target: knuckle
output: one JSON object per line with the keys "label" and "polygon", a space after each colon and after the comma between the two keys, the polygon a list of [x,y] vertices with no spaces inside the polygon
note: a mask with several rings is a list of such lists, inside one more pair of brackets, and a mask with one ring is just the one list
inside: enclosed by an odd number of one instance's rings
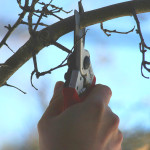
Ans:
{"label": "knuckle", "polygon": [[103,88],[106,93],[111,97],[112,96],[112,92],[111,88],[105,85],[103,85]]}
{"label": "knuckle", "polygon": [[118,131],[118,142],[121,143],[122,143],[123,139],[123,135],[121,131],[119,129]]}
{"label": "knuckle", "polygon": [[45,122],[43,118],[41,118],[38,123],[37,126],[39,132],[45,128]]}
{"label": "knuckle", "polygon": [[107,98],[112,96],[112,92],[111,88],[105,85],[98,84],[97,86],[96,84],[96,87],[99,93],[100,93],[106,97]]}
{"label": "knuckle", "polygon": [[118,116],[115,114],[113,114],[113,126],[116,128],[118,128],[120,120]]}
{"label": "knuckle", "polygon": [[93,112],[100,114],[102,114],[102,113],[104,110],[104,103],[101,101],[92,101],[92,104],[91,102],[90,106]]}
{"label": "knuckle", "polygon": [[41,128],[42,120],[40,119],[37,125],[38,130],[42,129]]}

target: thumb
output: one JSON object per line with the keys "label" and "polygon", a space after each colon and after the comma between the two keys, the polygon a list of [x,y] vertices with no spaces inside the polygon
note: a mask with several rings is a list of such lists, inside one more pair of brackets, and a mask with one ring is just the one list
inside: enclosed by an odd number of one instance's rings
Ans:
{"label": "thumb", "polygon": [[53,96],[47,109],[45,113],[47,115],[53,117],[58,115],[62,112],[64,105],[63,94],[62,90],[63,92],[63,87],[64,83],[62,81],[58,81],[55,85]]}

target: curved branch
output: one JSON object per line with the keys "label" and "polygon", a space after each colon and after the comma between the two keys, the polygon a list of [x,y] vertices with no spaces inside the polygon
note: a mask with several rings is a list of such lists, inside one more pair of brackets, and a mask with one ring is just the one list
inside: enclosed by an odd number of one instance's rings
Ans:
{"label": "curved branch", "polygon": [[[9,78],[26,62],[32,57],[32,50],[33,50],[37,53],[45,47],[50,45],[60,37],[67,33],[72,31],[73,29],[74,31],[74,16],[72,16],[65,19],[47,27],[44,29],[40,31],[35,33],[22,47],[20,47],[18,51],[3,64],[5,65],[0,67],[0,86],[4,85]],[[130,1],[113,5],[90,11],[83,13],[81,17],[81,28],[92,25],[97,23],[102,22],[116,18],[126,16],[131,16],[132,14],[131,7],[135,9],[137,13],[141,13],[150,12],[150,0],[133,0],[135,1]]]}

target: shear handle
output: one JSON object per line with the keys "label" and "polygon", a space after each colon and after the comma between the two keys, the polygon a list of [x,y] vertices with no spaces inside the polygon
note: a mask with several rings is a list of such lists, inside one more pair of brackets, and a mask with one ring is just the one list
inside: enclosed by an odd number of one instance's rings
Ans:
{"label": "shear handle", "polygon": [[79,97],[79,96],[75,88],[68,87],[64,87],[63,90],[64,102],[64,106],[63,111],[67,109],[69,107],[77,103],[79,103],[85,100],[85,99],[87,95],[92,89],[95,85],[96,81],[96,77],[94,76],[91,86],[87,90],[85,94]]}

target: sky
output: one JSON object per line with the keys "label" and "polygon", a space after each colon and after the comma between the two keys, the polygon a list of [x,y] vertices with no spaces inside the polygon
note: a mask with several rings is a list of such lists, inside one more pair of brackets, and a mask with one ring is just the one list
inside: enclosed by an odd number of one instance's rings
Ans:
{"label": "sky", "polygon": [[[140,68],[142,56],[139,50],[139,44],[140,40],[135,31],[127,35],[113,34],[108,38],[100,29],[100,25],[96,24],[88,27],[89,31],[87,32],[85,44],[85,49],[89,50],[90,53],[92,66],[96,77],[97,83],[108,85],[112,90],[113,94],[109,105],[114,112],[120,117],[120,130],[125,131],[146,130],[150,131],[150,94],[149,90],[150,86],[150,81],[142,77],[141,74]],[[4,143],[14,141],[14,140],[22,142],[24,138],[32,131],[37,132],[37,124],[52,96],[55,83],[60,80],[64,82],[64,75],[67,70],[67,67],[54,71],[53,73],[40,78],[38,80],[34,77],[33,81],[35,85],[39,90],[37,91],[30,85],[30,76],[33,69],[33,62],[31,58],[27,63],[20,68],[8,81],[8,83],[19,87],[27,93],[26,95],[12,88],[4,87],[0,88],[0,142],[1,140],[0,147]],[[44,71],[56,66],[68,55],[54,46],[45,47],[37,56],[39,70]],[[17,2],[13,0],[8,2],[4,0],[0,2],[1,9],[0,10],[0,19],[6,24],[15,22],[20,12],[21,12],[16,3]],[[124,17],[105,22],[104,27],[111,30],[116,29],[119,31],[127,31],[131,29],[136,25],[133,17]],[[19,27],[15,34],[11,36],[8,41],[12,48],[12,49],[16,50],[21,46],[30,38],[26,31],[27,27],[23,28]],[[94,9],[121,2],[126,2],[123,0],[103,0],[99,1],[95,0],[92,1],[88,0],[83,0],[83,4],[85,11],[88,11]],[[150,29],[150,25],[149,27],[150,20],[148,19],[149,13],[146,13],[138,16],[140,20],[143,34],[145,40],[149,45]],[[70,49],[73,47],[73,31],[61,37],[58,41]],[[71,1],[67,0],[61,3],[56,0],[53,3],[59,6],[63,6],[65,10],[77,9],[77,0]],[[12,54],[4,45],[0,52],[0,63],[5,62]],[[0,41],[7,31],[3,26],[2,21],[0,24]],[[50,24],[59,20],[53,18],[49,21],[46,22]],[[68,15],[61,13],[60,15],[65,18],[73,14],[73,12]],[[145,73],[150,76],[146,71]]]}

